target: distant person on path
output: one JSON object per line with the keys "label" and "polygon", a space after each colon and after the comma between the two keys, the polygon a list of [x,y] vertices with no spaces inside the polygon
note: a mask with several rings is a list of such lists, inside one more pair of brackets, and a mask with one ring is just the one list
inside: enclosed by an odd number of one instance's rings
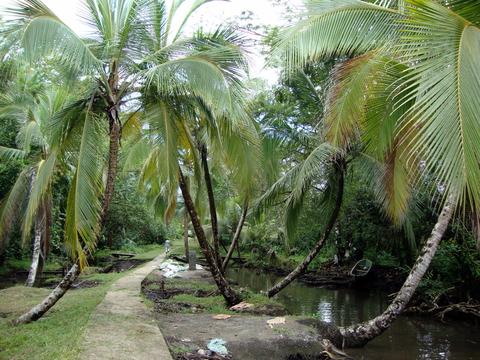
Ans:
{"label": "distant person on path", "polygon": [[171,241],[167,240],[165,242],[165,254],[169,254],[170,250],[170,242]]}

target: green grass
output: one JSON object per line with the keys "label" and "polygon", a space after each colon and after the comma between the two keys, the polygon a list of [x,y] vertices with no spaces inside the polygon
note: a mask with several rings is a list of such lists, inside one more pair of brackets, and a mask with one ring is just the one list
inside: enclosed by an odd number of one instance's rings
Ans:
{"label": "green grass", "polygon": [[[216,314],[238,314],[238,312],[230,311],[224,300],[223,296],[219,295],[204,297],[198,297],[192,294],[178,294],[168,299],[162,300],[168,303],[185,303],[193,306],[197,306],[197,310],[194,311],[197,312],[199,307],[201,312]],[[191,291],[201,290],[207,293],[210,292],[214,292],[218,289],[215,285],[202,281],[196,281],[177,278],[166,279],[165,288],[168,289],[183,289]],[[243,290],[241,295],[245,301],[252,304],[256,307],[269,306],[282,306],[275,300],[271,299],[264,295],[247,290]],[[187,308],[179,308],[179,312],[186,313],[191,313],[193,309]],[[157,283],[149,284],[146,286],[154,289],[158,287]]]}
{"label": "green grass", "polygon": [[[198,305],[201,309],[202,312],[217,314],[221,313],[224,314],[234,314],[234,312],[229,310],[226,306],[224,298],[221,296],[197,297],[193,295],[189,294],[180,294],[170,298],[164,301],[172,303],[186,303],[192,305]],[[187,313],[192,313],[191,309],[184,309],[179,312]]]}
{"label": "green grass", "polygon": [[180,278],[171,278],[166,281],[165,287],[167,288],[190,289],[196,290],[213,291],[217,290],[216,285],[205,282],[207,281],[192,280],[188,280]]}
{"label": "green grass", "polygon": [[[170,256],[184,256],[185,253],[184,246],[183,238],[178,238],[180,239],[175,239],[171,240],[171,247]],[[190,238],[189,241],[189,250],[192,251],[196,251],[198,257],[202,256],[202,253],[198,243],[195,238]]]}
{"label": "green grass", "polygon": [[[28,271],[31,263],[31,259],[27,258],[22,259],[7,259],[4,264],[0,268],[0,276],[4,275],[12,271]],[[44,269],[46,271],[52,271],[57,270],[62,268],[62,266],[57,259],[53,259],[46,262]]]}
{"label": "green grass", "polygon": [[281,304],[279,302],[264,295],[250,291],[248,291],[248,292],[244,297],[245,301],[249,303],[251,303],[258,306],[267,305],[272,305],[272,306]]}
{"label": "green grass", "polygon": [[164,246],[156,244],[152,244],[148,245],[139,245],[132,248],[132,247],[116,249],[101,249],[96,251],[94,255],[96,262],[106,259],[110,257],[112,253],[120,252],[136,254],[134,259],[145,260],[151,260],[164,251]]}
{"label": "green grass", "polygon": [[134,258],[134,259],[145,260],[151,260],[153,259],[164,251],[164,246],[162,245],[144,245],[136,248],[136,251],[133,252],[137,254]]}
{"label": "green grass", "polygon": [[[0,337],[0,359],[34,359],[38,360],[47,359],[77,359],[87,323],[91,314],[104,297],[106,292],[113,281],[126,274],[124,273],[113,273],[109,274],[96,274],[95,278],[102,281],[98,287],[74,290],[69,291],[44,317],[34,323],[17,326],[10,325],[10,321],[14,319],[40,301],[49,293],[50,289],[32,288],[17,286],[0,290]],[[83,278],[91,278],[87,276]]]}

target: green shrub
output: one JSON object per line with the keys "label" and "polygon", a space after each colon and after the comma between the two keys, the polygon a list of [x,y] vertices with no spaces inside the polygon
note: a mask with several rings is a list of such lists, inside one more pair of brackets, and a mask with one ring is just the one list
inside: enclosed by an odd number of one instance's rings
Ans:
{"label": "green shrub", "polygon": [[136,189],[136,179],[130,177],[117,179],[115,191],[108,213],[106,222],[102,232],[104,240],[103,244],[108,243],[118,248],[129,249],[141,244],[160,244],[164,242],[166,237],[166,230],[163,224],[153,216],[151,211],[146,206],[144,198]]}

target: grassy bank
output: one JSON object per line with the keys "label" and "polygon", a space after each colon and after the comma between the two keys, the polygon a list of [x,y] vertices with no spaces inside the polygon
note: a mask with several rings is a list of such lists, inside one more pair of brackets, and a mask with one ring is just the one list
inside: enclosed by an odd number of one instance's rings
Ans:
{"label": "grassy bank", "polygon": [[[37,360],[66,359],[77,359],[82,342],[84,332],[91,314],[104,297],[112,282],[125,275],[125,273],[90,273],[86,275],[82,275],[80,280],[94,280],[100,284],[91,288],[82,288],[69,291],[42,319],[30,324],[18,326],[12,326],[10,322],[47,296],[51,289],[42,288],[29,288],[22,286],[16,286],[0,290],[0,359],[33,359]],[[161,246],[147,246],[136,249],[136,259],[148,260],[152,259],[161,252]]]}
{"label": "grassy bank", "polygon": [[[104,297],[107,290],[113,281],[124,275],[119,273],[110,274],[95,274],[95,279],[101,281],[100,285],[92,288],[79,289],[69,291],[45,317],[33,323],[19,326],[13,326],[9,323],[48,295],[51,289],[35,288],[29,288],[22,286],[11,287],[0,291],[0,359],[76,359],[83,338],[83,334],[90,315],[97,305]],[[93,276],[89,275],[81,278],[87,279]]]}

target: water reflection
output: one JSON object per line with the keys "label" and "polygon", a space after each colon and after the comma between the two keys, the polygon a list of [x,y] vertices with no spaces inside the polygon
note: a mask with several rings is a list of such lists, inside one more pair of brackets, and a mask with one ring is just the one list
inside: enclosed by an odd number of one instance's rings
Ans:
{"label": "water reflection", "polygon": [[[382,360],[386,359],[395,360],[423,359],[428,360],[475,360],[480,359],[480,328],[458,323],[442,324],[441,322],[426,318],[409,317],[399,318],[389,330],[362,349],[353,349],[348,351],[357,359]],[[364,291],[349,289],[340,289],[332,290],[321,288],[309,287],[301,283],[294,282],[277,295],[279,301],[283,303],[290,313],[298,315],[316,315],[321,320],[341,326],[345,326],[367,320],[382,312],[389,303],[386,294],[376,291]],[[257,291],[265,290],[272,286],[279,278],[275,275],[244,269],[232,269],[228,271],[228,276],[238,282],[241,286],[245,286]]]}

